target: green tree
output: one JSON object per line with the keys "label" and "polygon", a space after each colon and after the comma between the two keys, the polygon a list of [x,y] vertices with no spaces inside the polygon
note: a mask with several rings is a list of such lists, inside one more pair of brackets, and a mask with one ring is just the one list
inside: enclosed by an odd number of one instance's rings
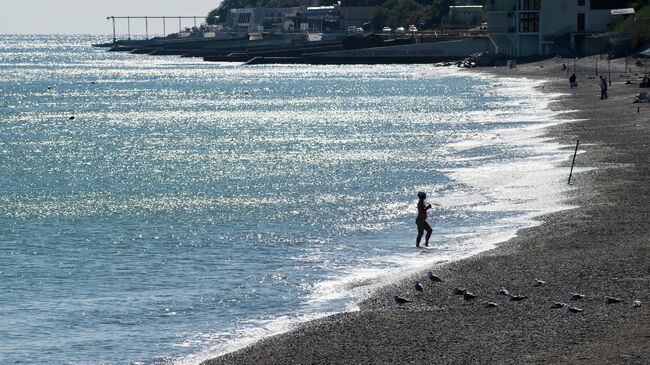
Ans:
{"label": "green tree", "polygon": [[214,17],[217,17],[219,13],[218,12],[219,9],[217,7],[209,12],[206,18],[206,23],[210,25],[213,25],[217,23],[218,21],[219,20]]}

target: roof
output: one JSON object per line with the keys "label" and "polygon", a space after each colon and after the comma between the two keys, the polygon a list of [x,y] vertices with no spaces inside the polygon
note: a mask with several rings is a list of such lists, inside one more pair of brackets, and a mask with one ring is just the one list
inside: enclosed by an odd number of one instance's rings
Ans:
{"label": "roof", "polygon": [[611,9],[610,13],[612,14],[610,15],[626,15],[635,14],[635,12],[634,8],[623,8],[621,9]]}

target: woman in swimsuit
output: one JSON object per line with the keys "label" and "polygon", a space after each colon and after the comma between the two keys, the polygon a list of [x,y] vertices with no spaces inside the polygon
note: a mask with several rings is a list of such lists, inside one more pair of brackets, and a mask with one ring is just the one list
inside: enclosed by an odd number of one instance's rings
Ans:
{"label": "woman in swimsuit", "polygon": [[425,230],[427,231],[425,239],[425,246],[429,247],[429,239],[432,233],[432,230],[430,226],[426,221],[427,217],[427,210],[431,208],[431,204],[425,205],[426,193],[420,191],[418,194],[419,201],[417,206],[418,210],[418,214],[416,219],[416,223],[418,232],[416,243],[416,247],[420,247],[420,242]]}

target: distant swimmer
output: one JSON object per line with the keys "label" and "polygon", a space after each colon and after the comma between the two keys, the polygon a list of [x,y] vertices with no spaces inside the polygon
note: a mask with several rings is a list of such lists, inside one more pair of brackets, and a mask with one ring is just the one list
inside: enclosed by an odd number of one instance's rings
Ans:
{"label": "distant swimmer", "polygon": [[432,233],[432,230],[430,226],[426,221],[427,217],[427,211],[433,206],[430,204],[425,205],[426,193],[422,192],[418,192],[418,196],[419,200],[417,206],[418,210],[418,214],[416,219],[416,223],[418,231],[416,242],[416,247],[420,247],[420,242],[425,230],[427,233],[425,239],[425,246],[429,247],[429,240]]}

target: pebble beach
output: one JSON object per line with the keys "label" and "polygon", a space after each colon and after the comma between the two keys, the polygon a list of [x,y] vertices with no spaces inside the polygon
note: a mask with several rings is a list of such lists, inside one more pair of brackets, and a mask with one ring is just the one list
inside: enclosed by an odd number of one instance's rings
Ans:
{"label": "pebble beach", "polygon": [[[580,142],[567,203],[577,208],[545,215],[541,225],[519,231],[517,236],[493,249],[467,259],[437,265],[419,274],[383,288],[359,305],[360,311],[338,314],[309,322],[290,332],[265,339],[241,350],[204,362],[208,365],[225,364],[423,364],[462,363],[650,364],[650,183],[650,103],[633,103],[641,90],[638,85],[646,69],[623,59],[612,60],[609,70],[607,60],[592,57],[576,60],[555,59],[522,64],[512,69],[504,67],[480,68],[468,71],[543,80],[543,91],[564,94],[550,106],[568,121],[546,129],[547,139],[567,146],[566,168],[568,177],[576,141]],[[600,100],[599,75],[612,78],[608,99]],[[564,62],[577,76],[578,88],[569,88],[568,73],[561,69]],[[477,295],[473,300],[453,293],[457,287]],[[431,281],[427,276],[428,270],[440,277],[442,282]],[[423,293],[415,292],[416,281],[422,283]],[[408,303],[396,303],[395,296],[407,299]],[[583,294],[581,299],[571,298],[570,293]],[[605,297],[618,298],[621,302],[613,303]],[[506,289],[511,295],[499,294],[501,288]]]}

